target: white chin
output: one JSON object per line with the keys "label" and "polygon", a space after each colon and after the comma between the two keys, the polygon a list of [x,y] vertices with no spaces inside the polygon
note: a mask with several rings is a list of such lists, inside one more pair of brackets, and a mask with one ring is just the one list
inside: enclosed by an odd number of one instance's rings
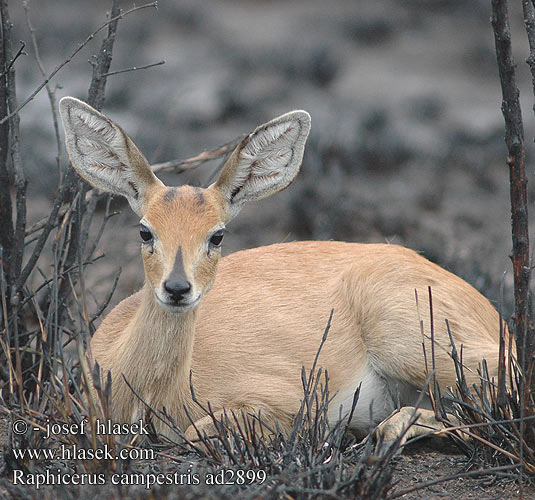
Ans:
{"label": "white chin", "polygon": [[183,313],[188,311],[196,307],[199,303],[201,297],[199,296],[191,302],[177,305],[175,304],[163,301],[155,292],[156,299],[159,305],[169,312],[174,313]]}

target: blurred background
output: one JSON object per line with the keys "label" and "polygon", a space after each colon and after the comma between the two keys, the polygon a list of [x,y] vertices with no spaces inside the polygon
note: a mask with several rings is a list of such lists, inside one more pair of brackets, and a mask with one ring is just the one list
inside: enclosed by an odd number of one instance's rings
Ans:
{"label": "blurred background", "polygon": [[[152,163],[191,156],[216,147],[291,109],[302,108],[311,113],[313,126],[300,175],[290,189],[244,209],[229,228],[223,253],[265,244],[302,239],[339,239],[361,242],[389,242],[410,247],[469,281],[497,304],[502,300],[507,319],[512,310],[512,271],[508,255],[511,248],[508,174],[500,108],[501,96],[490,21],[490,1],[482,0],[193,0],[160,0],[158,9],[143,9],[119,21],[111,71],[165,61],[165,65],[109,76],[103,111],[124,128]],[[76,46],[105,21],[110,1],[55,0],[51,2],[30,1],[30,15],[47,72],[65,60]],[[47,214],[57,186],[56,147],[48,99],[44,91],[20,113],[25,168],[30,182],[29,224]],[[117,200],[112,207],[122,213],[112,218],[99,247],[108,257],[95,264],[88,274],[97,295],[110,289],[116,267],[124,268],[112,305],[143,285],[137,219],[124,202]],[[512,17],[523,98],[531,199],[535,199],[532,165],[533,97],[526,60],[527,46],[520,12],[513,10]],[[66,94],[86,99],[91,73],[90,59],[100,48],[97,36],[54,78],[58,99]],[[20,102],[42,81],[29,42],[28,55],[17,62],[18,96]],[[163,176],[166,182],[177,185],[185,182],[203,186],[210,183],[220,162],[213,162],[187,174]],[[22,6],[12,1],[11,9],[16,39],[30,41]],[[124,11],[132,7],[132,1],[122,1]]]}

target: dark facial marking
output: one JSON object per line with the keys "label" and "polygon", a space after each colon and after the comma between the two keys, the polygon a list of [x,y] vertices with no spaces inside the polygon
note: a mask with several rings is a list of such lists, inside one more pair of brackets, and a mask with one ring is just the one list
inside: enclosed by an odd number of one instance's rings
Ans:
{"label": "dark facial marking", "polygon": [[[239,186],[235,187],[231,193],[230,198],[230,202],[232,202],[237,194],[241,191],[245,184],[250,178],[252,174],[252,172],[250,172],[248,178],[243,182],[241,186]],[[239,151],[241,152],[249,142],[253,134],[252,133],[250,134],[244,138],[239,147]]]}
{"label": "dark facial marking", "polygon": [[85,156],[85,154],[81,149],[79,145],[79,139],[77,135],[75,133],[74,138],[74,146],[79,155],[83,157]]}
{"label": "dark facial marking", "polygon": [[251,165],[251,169],[247,177],[243,183],[239,186],[238,186],[232,191],[230,201],[232,202],[237,194],[238,194],[245,185],[248,182],[252,179],[253,175],[253,170],[257,165],[257,161],[254,161]]}
{"label": "dark facial marking", "polygon": [[201,205],[205,203],[205,199],[201,188],[197,187],[195,187],[195,193],[197,197],[197,202],[198,200],[199,205]]}
{"label": "dark facial marking", "polygon": [[133,182],[131,181],[128,182],[128,183],[132,189],[134,193],[134,199],[136,199],[137,200],[139,196],[139,192],[137,188]]}
{"label": "dark facial marking", "polygon": [[172,202],[176,195],[177,189],[176,187],[172,187],[167,190],[164,195],[164,201],[168,203]]}
{"label": "dark facial marking", "polygon": [[234,189],[231,194],[230,199],[231,202],[234,201],[235,196],[239,193],[243,186],[239,186]]}
{"label": "dark facial marking", "polygon": [[183,262],[182,253],[181,247],[179,247],[176,255],[174,265],[172,270],[167,280],[175,280],[188,281],[186,275]]}
{"label": "dark facial marking", "polygon": [[[128,137],[121,127],[117,125],[116,126],[122,136],[127,152],[128,156],[130,156],[130,146],[129,142]],[[106,120],[110,125],[113,129],[113,124],[110,120],[106,118]]]}

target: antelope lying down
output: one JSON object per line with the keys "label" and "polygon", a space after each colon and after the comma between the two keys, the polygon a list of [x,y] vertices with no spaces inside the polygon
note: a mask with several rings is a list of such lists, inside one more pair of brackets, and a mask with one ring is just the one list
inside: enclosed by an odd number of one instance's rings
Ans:
{"label": "antelope lying down", "polygon": [[[164,407],[192,440],[197,436],[184,411],[185,407],[201,431],[211,434],[212,422],[193,401],[190,389],[190,370],[197,399],[222,414],[223,409],[259,415],[269,425],[277,421],[282,431],[288,430],[302,398],[301,366],[310,369],[331,310],[335,309],[331,329],[318,362],[328,371],[330,392],[336,395],[330,406],[330,420],[335,421],[350,410],[356,388],[363,384],[350,428],[363,435],[379,423],[387,441],[395,438],[411,413],[427,377],[422,342],[431,353],[430,338],[421,333],[420,320],[428,336],[430,332],[428,286],[432,287],[437,378],[442,387],[454,386],[456,377],[445,322],[448,318],[457,347],[462,345],[467,377],[475,381],[477,365],[485,357],[491,374],[496,376],[500,318],[491,303],[466,282],[410,250],[395,245],[308,241],[278,244],[234,253],[220,260],[225,225],[237,215],[244,203],[265,197],[286,188],[297,176],[310,126],[310,117],[305,111],[293,111],[256,128],[233,152],[216,182],[206,189],[188,186],[166,187],[152,172],[147,161],[123,130],[102,114],[77,99],[66,97],[59,104],[72,166],[88,183],[101,190],[124,196],[140,219],[141,250],[146,280],[142,289],[124,300],[106,317],[91,341],[91,352],[105,372],[111,370],[113,381],[113,402],[115,417],[122,422],[136,421],[144,406],[125,383],[122,374],[140,396],[154,408]],[[432,410],[422,408],[419,422],[436,424]],[[168,428],[155,421],[158,432],[169,434]],[[400,403],[401,411],[387,419]],[[417,309],[415,289],[420,299]]]}

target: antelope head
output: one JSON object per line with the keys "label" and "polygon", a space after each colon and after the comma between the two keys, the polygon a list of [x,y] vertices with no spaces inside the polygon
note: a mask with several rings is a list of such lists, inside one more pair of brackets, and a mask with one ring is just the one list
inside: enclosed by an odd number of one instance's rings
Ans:
{"label": "antelope head", "polygon": [[157,303],[167,311],[181,313],[195,308],[214,283],[226,223],[235,217],[245,202],[266,197],[287,187],[295,178],[301,165],[305,144],[310,128],[310,116],[304,111],[292,111],[258,127],[237,146],[224,166],[216,182],[207,188],[187,186],[168,187],[154,175],[148,162],[133,142],[117,124],[85,103],[72,97],[65,97],[60,102],[60,113],[65,131],[67,150],[73,167],[82,178],[99,190],[124,196],[140,219],[141,250],[147,284],[151,290]]}

